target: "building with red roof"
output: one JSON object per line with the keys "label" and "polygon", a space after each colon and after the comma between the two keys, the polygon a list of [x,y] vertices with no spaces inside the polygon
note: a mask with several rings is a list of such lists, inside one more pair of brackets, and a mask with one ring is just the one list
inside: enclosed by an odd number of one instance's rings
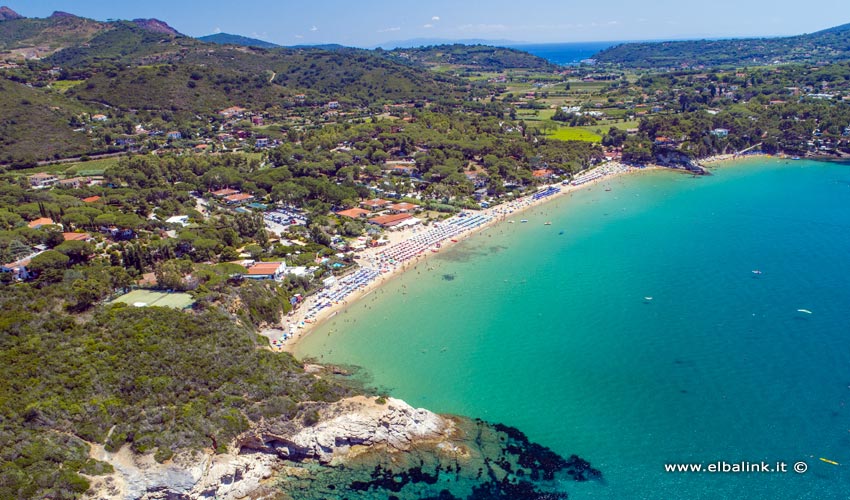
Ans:
{"label": "building with red roof", "polygon": [[338,215],[352,218],[357,219],[366,218],[371,212],[368,210],[357,208],[353,208],[351,209],[345,210],[335,213]]}

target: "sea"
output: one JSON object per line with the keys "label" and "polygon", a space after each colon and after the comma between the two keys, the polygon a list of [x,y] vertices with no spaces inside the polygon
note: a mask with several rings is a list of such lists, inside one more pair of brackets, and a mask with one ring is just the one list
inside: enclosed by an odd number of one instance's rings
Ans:
{"label": "sea", "polygon": [[[603,480],[558,485],[574,499],[813,499],[850,498],[850,164],[759,157],[714,167],[710,176],[698,177],[672,171],[652,170],[608,180],[514,216],[422,262],[319,327],[301,342],[296,355],[359,368],[356,377],[370,386],[419,407],[513,426],[563,456],[577,454],[603,473]],[[725,462],[730,472],[669,472],[667,467],[690,463],[723,471]],[[735,472],[742,462],[769,466],[771,472]]]}
{"label": "sea", "polygon": [[578,65],[583,61],[591,59],[597,53],[612,46],[624,42],[582,42],[580,43],[562,43],[540,44],[525,44],[511,45],[510,48],[521,50],[542,58],[546,59],[552,63],[560,65]]}

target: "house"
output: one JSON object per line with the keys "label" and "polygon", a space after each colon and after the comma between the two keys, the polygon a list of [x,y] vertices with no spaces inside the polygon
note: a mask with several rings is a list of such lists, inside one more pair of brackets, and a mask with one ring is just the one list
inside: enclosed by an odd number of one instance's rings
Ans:
{"label": "house", "polygon": [[194,149],[197,152],[205,152],[209,147],[209,145],[205,144],[199,144],[195,146]]}
{"label": "house", "polygon": [[32,229],[36,229],[46,225],[52,225],[56,223],[50,218],[42,217],[28,223],[28,227]]}
{"label": "house", "polygon": [[328,109],[337,109],[341,106],[340,105],[338,101],[329,101],[326,106],[327,106]]}
{"label": "house", "polygon": [[101,198],[102,197],[98,196],[94,195],[96,196],[87,197],[82,199],[83,202],[86,203],[91,203],[98,202]]}
{"label": "house", "polygon": [[64,241],[90,241],[93,237],[88,233],[64,232],[62,233]]}
{"label": "house", "polygon": [[264,118],[261,116],[255,116],[251,118],[251,123],[255,126],[263,126],[264,124]]}
{"label": "house", "polygon": [[29,279],[32,275],[30,271],[27,268],[34,257],[42,253],[45,250],[37,250],[37,251],[26,257],[14,262],[0,265],[0,272],[5,273],[12,273],[14,279],[21,280]]}
{"label": "house", "polygon": [[271,280],[280,281],[286,274],[286,264],[283,262],[260,262],[252,265],[242,276],[247,279],[264,280]]}
{"label": "house", "polygon": [[243,193],[238,193],[240,194],[235,194],[228,196],[222,198],[227,205],[234,205],[243,203],[248,201],[254,199],[254,196],[249,194]]}
{"label": "house", "polygon": [[357,208],[351,208],[353,209],[344,210],[336,213],[336,215],[353,218],[354,219],[359,219],[368,217],[371,211]]}
{"label": "house", "polygon": [[383,228],[391,228],[397,226],[407,220],[412,218],[411,214],[405,213],[397,214],[376,217],[367,221],[371,224],[375,224]]}
{"label": "house", "polygon": [[269,139],[267,138],[262,137],[256,139],[255,146],[256,147],[260,148],[269,146]]}
{"label": "house", "polygon": [[240,117],[246,110],[238,106],[234,106],[232,107],[226,108],[218,112],[218,114],[227,119],[234,117]]}
{"label": "house", "polygon": [[550,169],[536,169],[538,170],[533,170],[532,175],[533,173],[533,177],[540,179],[546,179],[551,178],[554,174],[554,172]]}
{"label": "house", "polygon": [[92,121],[105,122],[109,119],[106,115],[101,114],[96,114],[91,116]]}
{"label": "house", "polygon": [[233,189],[227,188],[219,190],[215,191],[214,190],[211,194],[217,198],[221,198],[229,196],[236,194],[238,194],[240,191]]}
{"label": "house", "polygon": [[178,224],[184,227],[188,225],[189,217],[188,215],[178,215],[167,218],[165,222],[169,224]]}
{"label": "house", "polygon": [[365,200],[359,204],[364,208],[373,211],[381,210],[391,204],[391,202],[383,199],[375,198],[377,199]]}
{"label": "house", "polygon": [[86,185],[91,182],[91,178],[77,177],[66,179],[60,180],[56,183],[61,187],[77,189],[82,185]]}
{"label": "house", "polygon": [[46,173],[37,173],[28,177],[31,186],[35,188],[44,188],[49,186],[59,181],[59,177],[55,175]]}
{"label": "house", "polygon": [[724,138],[728,136],[729,132],[729,130],[724,128],[716,128],[711,131],[711,134],[715,136],[720,138]]}
{"label": "house", "polygon": [[181,132],[177,131],[170,131],[166,133],[166,138],[168,139],[177,140],[182,139],[182,135]]}
{"label": "house", "polygon": [[409,213],[415,211],[420,207],[418,205],[406,202],[398,203],[392,204],[387,207],[392,213],[396,214]]}

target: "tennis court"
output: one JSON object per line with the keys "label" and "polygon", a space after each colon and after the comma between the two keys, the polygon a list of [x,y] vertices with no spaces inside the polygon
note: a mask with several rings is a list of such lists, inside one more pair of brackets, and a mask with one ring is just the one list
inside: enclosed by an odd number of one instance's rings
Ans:
{"label": "tennis court", "polygon": [[169,307],[177,309],[184,309],[192,306],[194,301],[190,295],[186,293],[171,293],[146,290],[135,290],[114,300],[113,303],[119,302],[138,307],[146,307],[150,306]]}

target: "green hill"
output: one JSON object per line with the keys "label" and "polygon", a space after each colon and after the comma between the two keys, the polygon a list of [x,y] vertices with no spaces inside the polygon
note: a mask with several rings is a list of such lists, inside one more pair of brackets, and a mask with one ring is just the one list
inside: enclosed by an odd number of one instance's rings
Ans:
{"label": "green hill", "polygon": [[0,57],[29,53],[33,55],[44,56],[64,48],[81,45],[109,28],[109,24],[58,12],[47,18],[14,18],[0,22]]}
{"label": "green hill", "polygon": [[218,33],[205,36],[198,37],[198,40],[208,43],[213,43],[223,45],[236,45],[249,47],[268,48],[280,47],[273,43],[247,37],[225,33]]}
{"label": "green hill", "polygon": [[[440,76],[418,71],[414,68],[394,62],[366,50],[348,49],[331,52],[319,50],[253,49],[225,46],[212,50],[206,44],[197,50],[184,46],[182,52],[169,51],[154,55],[164,64],[130,67],[99,73],[67,94],[82,100],[103,103],[122,109],[144,109],[182,111],[194,113],[207,113],[232,105],[255,107],[279,105],[284,97],[303,92],[321,101],[335,99],[363,105],[384,101],[404,101],[448,96],[452,90],[439,82]],[[138,48],[136,55],[140,55],[145,48]],[[88,57],[96,57],[97,53],[89,52]]]}
{"label": "green hill", "polygon": [[500,71],[508,69],[525,69],[543,71],[552,71],[558,67],[544,59],[520,50],[482,45],[476,45],[452,44],[403,49],[395,49],[387,52],[391,57],[427,66],[440,66],[449,65],[463,67],[480,71]]}
{"label": "green hill", "polygon": [[632,68],[671,68],[703,66],[727,66],[760,65],[776,63],[807,63],[836,62],[850,59],[850,23],[811,34],[779,38],[709,40],[663,42],[649,43],[628,43],[612,47],[597,54],[594,58],[600,62],[616,64]]}
{"label": "green hill", "polygon": [[88,111],[86,107],[78,102],[51,91],[28,87],[22,84],[0,79],[0,162],[41,159],[87,153],[91,146],[90,140],[85,133],[75,132],[70,124],[73,117]]}

